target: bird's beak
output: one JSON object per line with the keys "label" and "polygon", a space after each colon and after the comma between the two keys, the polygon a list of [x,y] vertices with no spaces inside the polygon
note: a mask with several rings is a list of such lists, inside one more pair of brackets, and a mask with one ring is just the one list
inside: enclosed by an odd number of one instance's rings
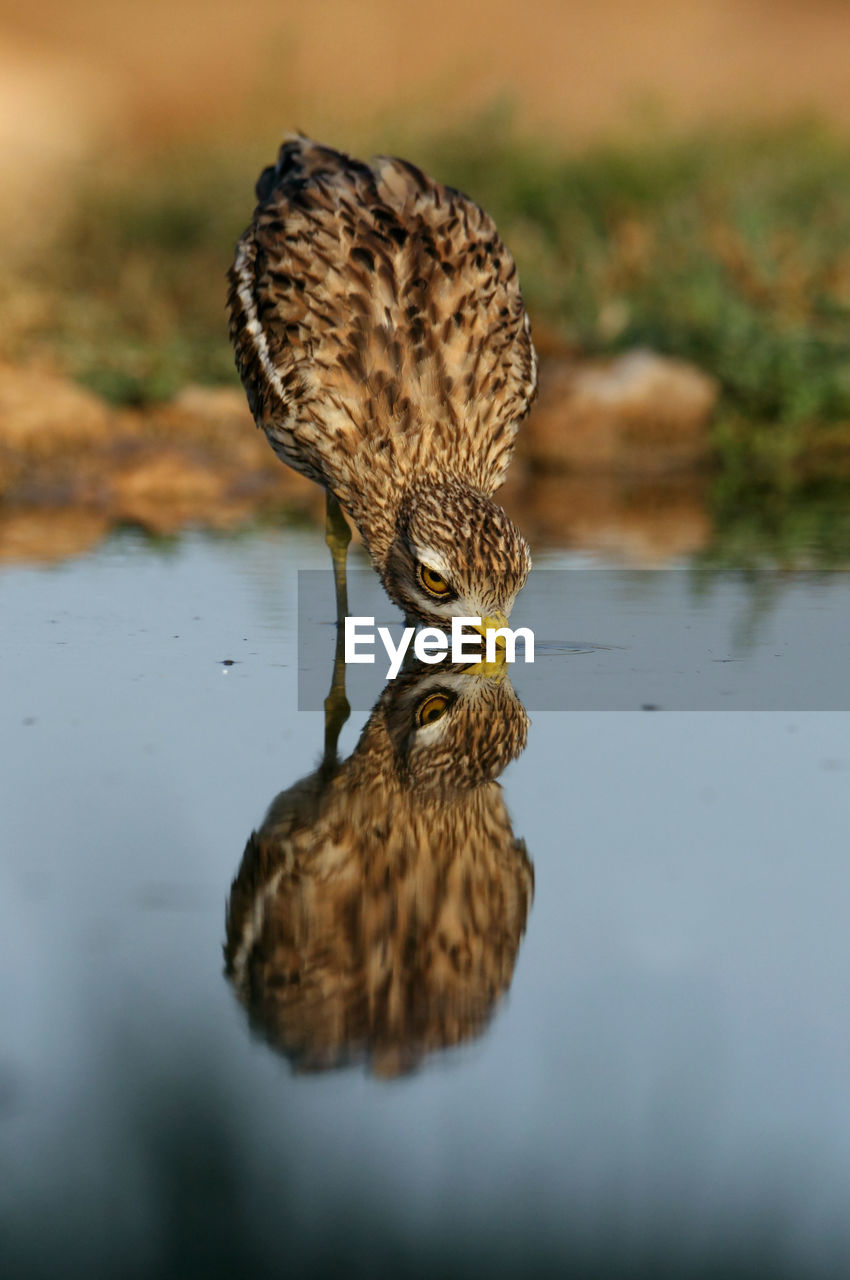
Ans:
{"label": "bird's beak", "polygon": [[499,683],[506,679],[508,674],[508,666],[505,656],[505,650],[499,646],[496,651],[495,661],[491,662],[483,660],[473,664],[465,669],[465,673]]}
{"label": "bird's beak", "polygon": [[[482,618],[481,626],[478,629],[481,635],[486,639],[488,630],[500,630],[508,626],[508,620],[506,614],[498,614]],[[505,648],[505,640],[504,636],[495,636],[497,648]]]}

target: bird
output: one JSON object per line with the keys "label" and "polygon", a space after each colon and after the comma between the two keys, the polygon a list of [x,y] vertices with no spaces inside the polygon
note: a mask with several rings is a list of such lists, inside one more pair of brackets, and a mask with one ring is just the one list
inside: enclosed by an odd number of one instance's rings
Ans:
{"label": "bird", "polygon": [[440,670],[416,662],[384,688],[351,755],[341,763],[335,756],[335,737],[318,770],[276,796],[259,830],[250,835],[229,895],[226,915],[225,970],[255,1029],[300,1072],[313,1072],[361,1062],[379,1078],[409,1074],[435,1053],[482,1033],[511,980],[533,895],[534,871],[523,840],[515,838],[497,775],[525,748],[529,719],[505,674],[496,679],[483,668]]}
{"label": "bird", "polygon": [[252,414],[281,460],[326,488],[327,534],[336,576],[338,611],[345,612],[345,557],[351,534],[343,513],[356,525],[384,588],[408,619],[445,629],[453,617],[482,618],[482,628],[504,625],[532,564],[527,541],[492,495],[504,480],[518,429],[537,391],[537,360],[514,261],[487,213],[461,192],[435,181],[406,159],[379,156],[367,164],[299,134],[284,139],[275,164],[264,169],[256,184],[257,204],[250,224],[239,240],[228,276],[229,333]]}

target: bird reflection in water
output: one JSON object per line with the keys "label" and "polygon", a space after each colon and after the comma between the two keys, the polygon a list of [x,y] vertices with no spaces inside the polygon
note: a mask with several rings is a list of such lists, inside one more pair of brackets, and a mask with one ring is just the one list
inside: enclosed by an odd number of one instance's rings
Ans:
{"label": "bird reflection in water", "polygon": [[301,1071],[319,1071],[364,1060],[376,1075],[390,1077],[414,1070],[430,1052],[468,1041],[481,1033],[510,984],[533,893],[533,868],[522,840],[515,838],[497,776],[524,748],[530,722],[503,668],[440,668],[416,664],[386,686],[349,757],[339,762],[335,744],[347,710],[337,674],[327,706],[325,755],[319,769],[275,797],[260,829],[250,836],[227,904],[225,969],[254,1026]]}

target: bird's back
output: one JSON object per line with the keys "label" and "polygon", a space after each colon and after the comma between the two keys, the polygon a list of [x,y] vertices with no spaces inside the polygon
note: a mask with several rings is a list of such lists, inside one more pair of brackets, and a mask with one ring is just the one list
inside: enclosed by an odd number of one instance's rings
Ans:
{"label": "bird's back", "polygon": [[284,143],[276,165],[264,171],[257,184],[258,204],[251,224],[240,241],[230,276],[230,332],[254,417],[286,462],[333,489],[351,508],[364,487],[403,484],[407,475],[436,474],[464,479],[488,495],[500,485],[512,451],[515,434],[535,392],[536,363],[514,263],[487,214],[459,192],[434,182],[404,160],[378,158],[370,166],[300,137]]}

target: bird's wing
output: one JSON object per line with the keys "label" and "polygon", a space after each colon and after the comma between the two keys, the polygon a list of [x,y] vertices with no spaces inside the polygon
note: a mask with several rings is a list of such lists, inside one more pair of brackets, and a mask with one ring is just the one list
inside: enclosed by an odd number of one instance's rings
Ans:
{"label": "bird's wing", "polygon": [[300,137],[284,143],[276,165],[263,173],[257,185],[258,205],[251,225],[240,241],[230,277],[230,333],[254,416],[287,461],[333,487],[355,455],[418,440],[441,453],[490,493],[502,481],[518,427],[536,391],[536,361],[514,263],[489,217],[465,195],[434,182],[405,161],[381,158],[369,166]]}

